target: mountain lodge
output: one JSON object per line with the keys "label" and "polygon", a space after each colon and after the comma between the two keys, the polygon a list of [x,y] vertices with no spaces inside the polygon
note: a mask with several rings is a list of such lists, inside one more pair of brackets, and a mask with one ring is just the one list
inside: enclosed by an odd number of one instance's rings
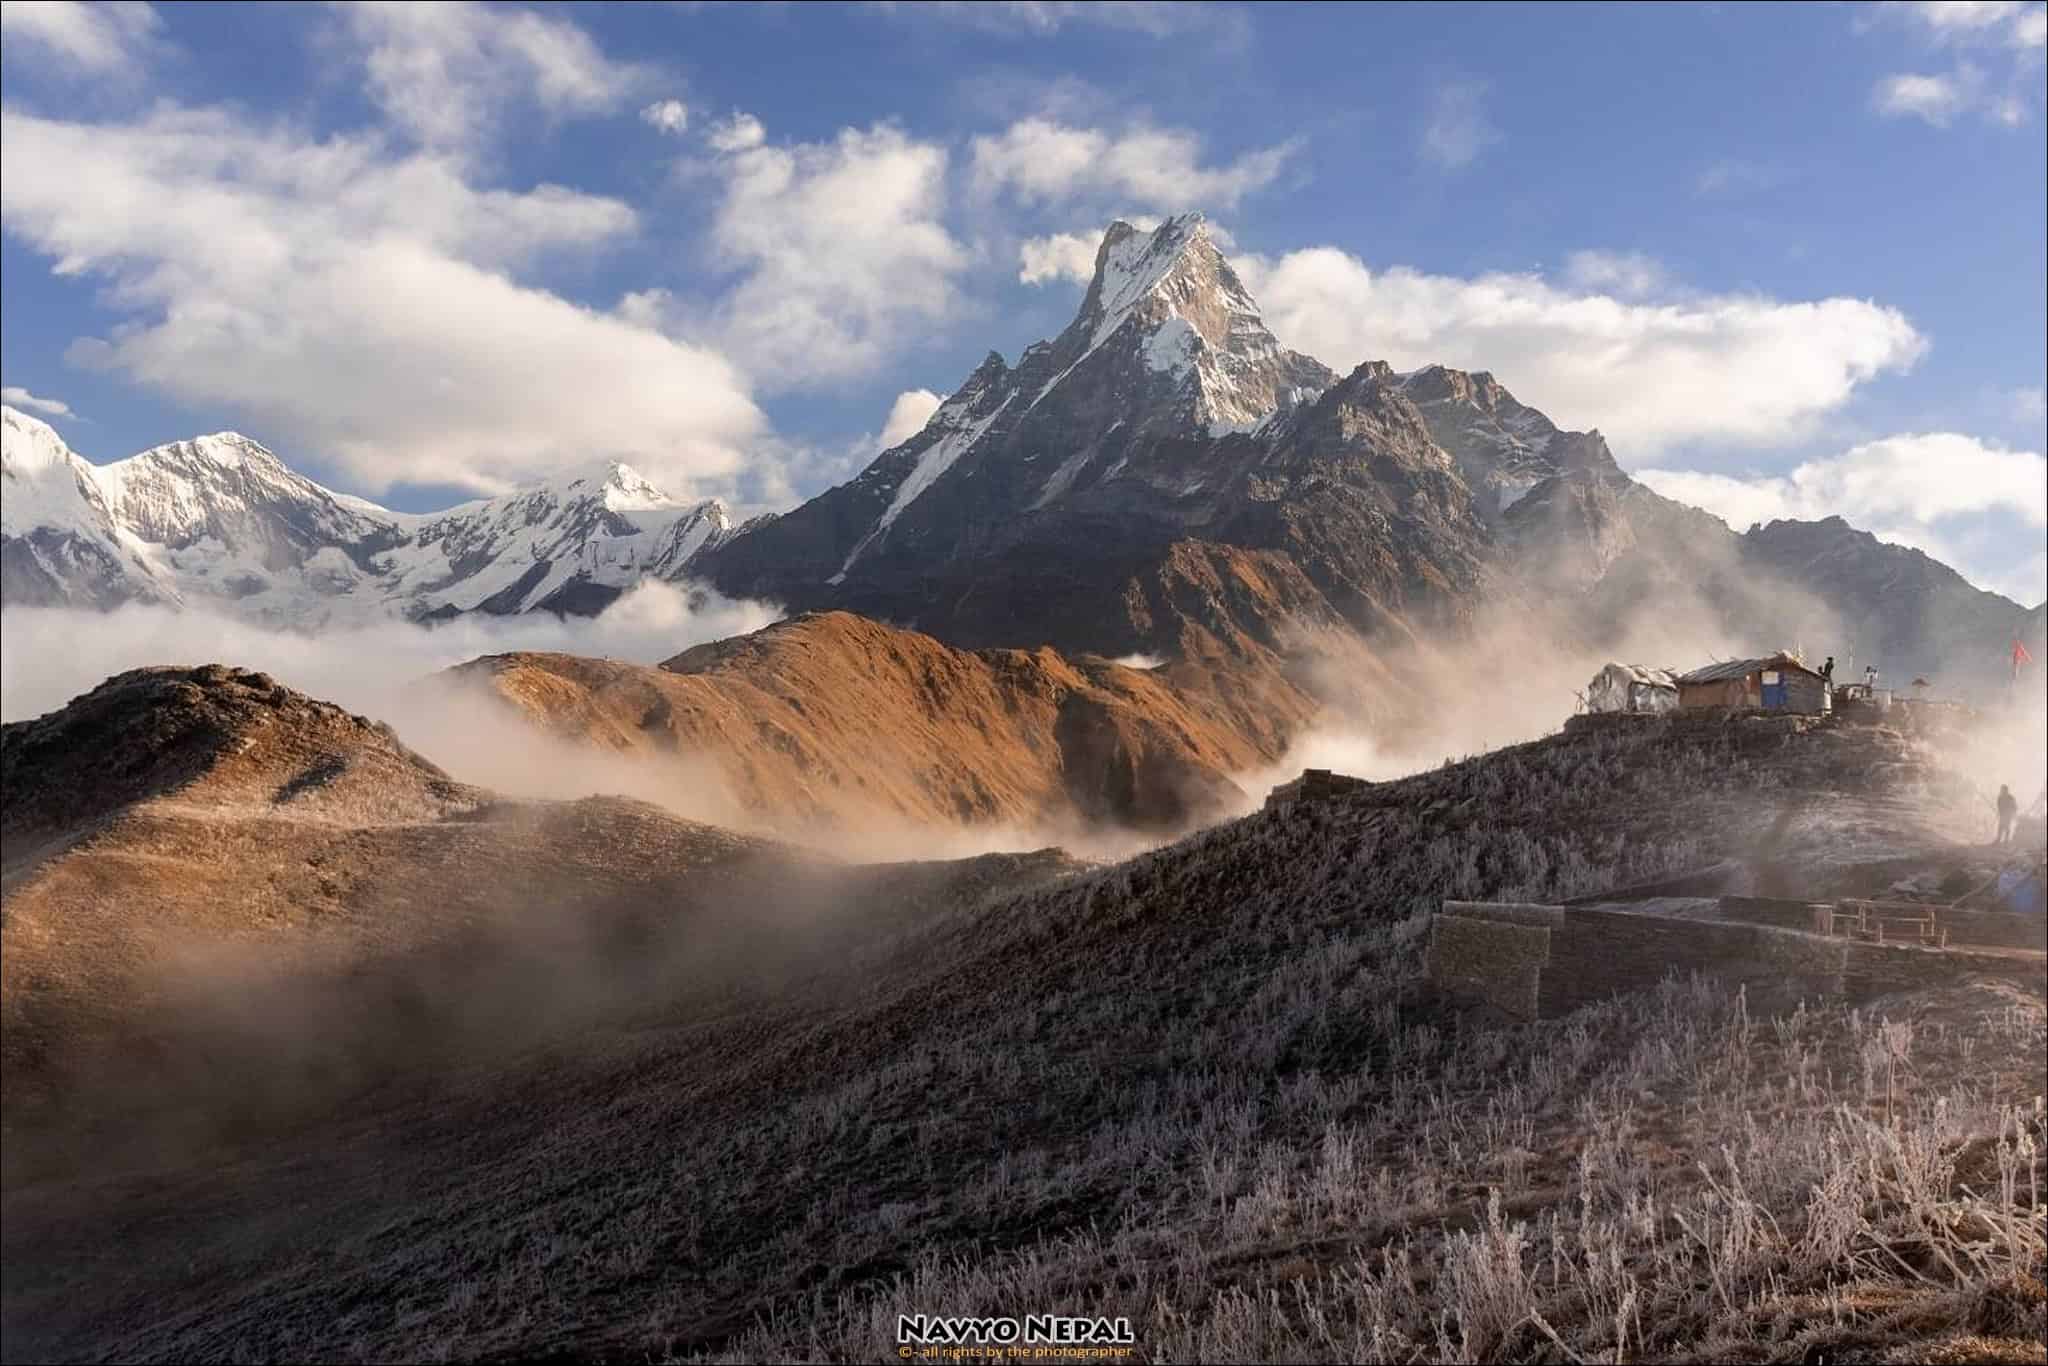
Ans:
{"label": "mountain lodge", "polygon": [[1786,652],[1766,657],[1732,660],[1706,666],[1677,677],[1678,699],[1681,709],[1712,708],[1743,708],[1817,716],[1831,711],[1830,689],[1827,679]]}

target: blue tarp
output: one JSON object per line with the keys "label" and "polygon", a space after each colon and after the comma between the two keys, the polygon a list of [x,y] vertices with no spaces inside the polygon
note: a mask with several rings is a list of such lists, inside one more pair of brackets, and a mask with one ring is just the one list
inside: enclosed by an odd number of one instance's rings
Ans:
{"label": "blue tarp", "polygon": [[2030,872],[2017,869],[2009,869],[1999,875],[1996,884],[1996,893],[1999,901],[2010,910],[2021,913],[2040,914],[2044,912],[2043,889],[2040,879]]}

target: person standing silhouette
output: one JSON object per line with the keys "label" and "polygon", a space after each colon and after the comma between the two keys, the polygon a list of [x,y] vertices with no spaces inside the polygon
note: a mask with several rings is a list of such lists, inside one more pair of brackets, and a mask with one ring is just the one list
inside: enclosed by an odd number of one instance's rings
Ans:
{"label": "person standing silhouette", "polygon": [[1996,805],[1999,822],[1998,832],[1995,843],[2005,844],[2011,841],[2018,803],[2007,785],[2002,784],[1999,790]]}

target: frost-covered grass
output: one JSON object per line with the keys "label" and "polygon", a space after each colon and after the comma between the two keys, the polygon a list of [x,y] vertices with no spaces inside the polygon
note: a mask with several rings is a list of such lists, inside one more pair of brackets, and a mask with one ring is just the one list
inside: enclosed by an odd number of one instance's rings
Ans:
{"label": "frost-covered grass", "polygon": [[[1283,815],[1258,815],[1050,886],[900,917],[763,987],[696,1000],[524,1065],[386,1088],[323,1137],[239,1157],[228,1173],[31,1195],[9,1202],[9,1321],[41,1355],[374,1358],[570,1353],[589,1357],[895,1360],[895,1313],[1124,1313],[1150,1360],[1795,1360],[1816,1343],[1850,1354],[2040,1355],[2041,1119],[2035,1100],[2047,1062],[2041,994],[1975,986],[1769,1021],[1704,982],[1615,983],[1637,991],[1563,1019],[1504,1029],[1444,1008],[1417,981],[1428,916],[1443,896],[1556,898],[1653,878],[1754,850],[1786,803],[1803,808],[1860,790],[1872,756],[1899,765],[1890,792],[1925,781],[1889,743],[1619,729],[1519,747]],[[103,1278],[109,1238],[129,1271]]]}
{"label": "frost-covered grass", "polygon": [[[1693,979],[1521,1031],[1476,1033],[1450,1044],[1420,1029],[1393,1034],[1394,1063],[1363,1086],[1338,1076],[1293,1086],[1263,1123],[1245,1123],[1246,1100],[1124,1129],[1103,1144],[1131,1172],[1164,1166],[1178,1178],[1115,1225],[1099,1223],[993,1255],[934,1250],[886,1285],[849,1294],[818,1293],[761,1321],[715,1360],[887,1360],[898,1313],[1127,1315],[1138,1325],[1143,1357],[1157,1361],[1775,1361],[1832,1348],[1836,1360],[2038,1360],[2048,1336],[2048,1302],[2042,1291],[2045,1165],[2040,1098],[2019,1099],[2044,1061],[2041,1009],[1960,991],[1917,1021],[1837,1009],[1805,1011],[1766,1025],[1709,984]],[[964,1196],[1015,1205],[1057,1201],[1084,1172],[1038,1168],[1023,1178],[1005,1168]],[[1958,1062],[1992,1053],[2012,1063],[1958,1080]]]}

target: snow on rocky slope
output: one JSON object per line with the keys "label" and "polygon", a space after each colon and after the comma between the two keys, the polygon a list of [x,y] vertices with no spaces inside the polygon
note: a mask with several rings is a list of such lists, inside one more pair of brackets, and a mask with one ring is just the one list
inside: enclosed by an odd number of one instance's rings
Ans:
{"label": "snow on rocky slope", "polygon": [[0,549],[5,571],[0,593],[9,604],[107,607],[130,601],[213,606],[262,624],[304,627],[384,616],[429,619],[465,612],[595,611],[642,578],[680,578],[698,553],[732,534],[731,520],[719,502],[679,503],[625,465],[613,463],[550,484],[425,515],[400,513],[326,488],[294,472],[261,444],[233,432],[197,437],[98,467],[76,455],[49,425],[10,408],[0,409]]}

